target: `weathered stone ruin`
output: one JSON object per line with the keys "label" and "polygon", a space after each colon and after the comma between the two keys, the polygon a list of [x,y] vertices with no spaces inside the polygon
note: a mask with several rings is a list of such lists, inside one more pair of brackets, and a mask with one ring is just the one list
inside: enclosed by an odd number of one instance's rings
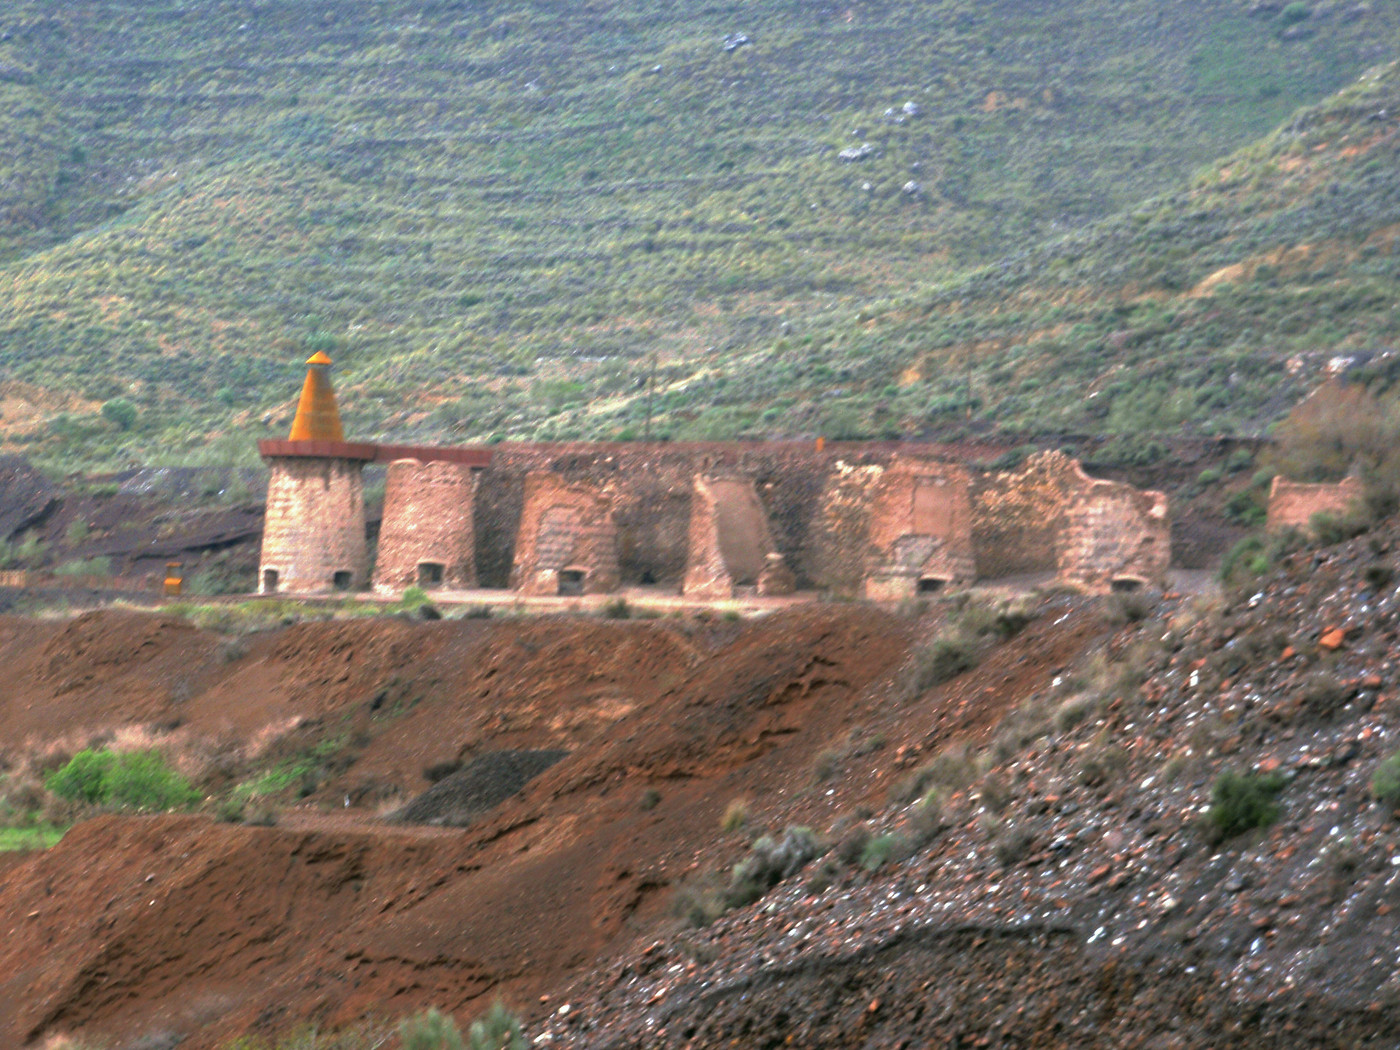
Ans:
{"label": "weathered stone ruin", "polygon": [[1164,585],[1170,557],[1170,528],[1165,494],[1153,491],[1141,491],[1123,483],[1089,478],[1075,462],[1076,484],[1066,505],[1057,555],[1057,578],[1090,592],[1127,591]]}
{"label": "weathered stone ruin", "polygon": [[1347,513],[1364,494],[1361,480],[1353,476],[1336,483],[1307,483],[1295,482],[1276,476],[1271,484],[1267,507],[1267,529],[1272,532],[1294,527],[1305,532],[1310,530],[1313,517],[1318,514],[1341,516]]}
{"label": "weathered stone ruin", "polygon": [[476,587],[474,504],[477,471],[466,464],[447,461],[420,462],[416,459],[399,459],[388,465],[383,516],[380,531],[374,579],[375,589],[396,594],[411,585],[460,589]]}
{"label": "weathered stone ruin", "polygon": [[617,530],[612,514],[611,496],[604,488],[569,483],[553,473],[535,472],[525,478],[524,505],[515,546],[511,588],[531,596],[607,593],[618,588]]}
{"label": "weathered stone ruin", "polygon": [[1086,476],[1076,462],[1056,452],[1033,457],[1017,472],[985,473],[908,449],[850,446],[817,450],[812,445],[716,446],[499,446],[492,450],[401,448],[343,443],[324,446],[264,441],[264,455],[272,467],[264,545],[262,590],[322,591],[363,585],[366,577],[361,469],[391,456],[374,584],[383,593],[397,593],[407,586],[509,588],[531,596],[605,593],[627,586],[666,587],[698,601],[783,595],[801,590],[893,601],[991,579],[1055,580],[1091,592],[1163,586],[1170,557],[1170,523],[1164,495]]}
{"label": "weathered stone ruin", "polygon": [[742,588],[762,596],[791,594],[796,584],[782,554],[775,549],[765,510],[750,478],[695,476],[688,535],[689,558],[681,592],[687,597],[708,600],[731,598]]}
{"label": "weathered stone ruin", "polygon": [[970,476],[963,466],[930,460],[898,457],[884,470],[870,493],[869,557],[864,589],[865,596],[875,600],[894,601],[971,583],[977,576],[973,551]]}
{"label": "weathered stone ruin", "polygon": [[1088,477],[1078,462],[1057,451],[1034,455],[1017,471],[992,474],[981,478],[974,499],[974,527],[979,573],[984,576],[1004,576],[1053,570],[1059,582],[1093,593],[1164,586],[1170,561],[1170,523],[1165,494],[1139,490],[1122,483]]}
{"label": "weathered stone ruin", "polygon": [[[1015,472],[981,472],[916,445],[792,442],[755,443],[503,444],[490,449],[391,446],[343,441],[326,371],[329,360],[313,359],[291,439],[258,443],[271,471],[258,590],[311,593],[363,587],[368,581],[363,471],[368,463],[389,463],[373,583],[384,594],[414,585],[442,589],[507,588],[528,596],[575,596],[647,585],[698,600],[777,596],[802,591],[894,601],[990,579],[1055,580],[1091,592],[1164,585],[1170,556],[1170,524],[1164,495],[1086,476],[1077,462],[1059,453],[1036,454]],[[1342,508],[1360,488],[1276,485],[1269,515],[1321,510]],[[1323,499],[1323,488],[1346,494]]]}

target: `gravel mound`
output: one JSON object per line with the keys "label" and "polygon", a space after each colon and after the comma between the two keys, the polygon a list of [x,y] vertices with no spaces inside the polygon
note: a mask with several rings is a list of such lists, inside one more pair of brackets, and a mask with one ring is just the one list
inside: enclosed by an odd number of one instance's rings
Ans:
{"label": "gravel mound", "polygon": [[475,816],[489,809],[522,790],[527,783],[566,756],[569,752],[562,750],[509,749],[490,752],[476,757],[456,772],[444,778],[405,806],[390,815],[389,820],[399,823],[467,826]]}

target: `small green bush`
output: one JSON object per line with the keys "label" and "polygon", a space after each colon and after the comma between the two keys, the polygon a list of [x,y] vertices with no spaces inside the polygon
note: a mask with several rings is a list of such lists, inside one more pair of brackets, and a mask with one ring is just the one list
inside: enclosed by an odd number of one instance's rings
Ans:
{"label": "small green bush", "polygon": [[1392,809],[1400,808],[1400,751],[1379,763],[1373,775],[1371,785],[1373,797],[1381,804]]}
{"label": "small green bush", "polygon": [[527,1045],[519,1019],[498,999],[491,1006],[484,1017],[473,1022],[469,1028],[468,1037],[470,1050],[526,1050]]}
{"label": "small green bush", "polygon": [[103,403],[101,410],[102,416],[122,431],[129,430],[136,422],[138,415],[138,410],[134,404],[125,398],[116,398]]}
{"label": "small green bush", "polygon": [[66,800],[130,810],[157,812],[190,807],[200,800],[201,795],[186,779],[167,765],[158,751],[143,751],[124,753],[89,749],[78,753],[68,763],[45,778],[45,786],[56,795]]}
{"label": "small green bush", "polygon": [[403,593],[400,604],[402,608],[410,610],[431,603],[431,597],[425,589],[416,585],[410,585]]}
{"label": "small green bush", "polygon": [[1267,518],[1267,512],[1258,489],[1252,487],[1237,492],[1226,501],[1224,508],[1224,516],[1233,523],[1251,527],[1264,524]]}
{"label": "small green bush", "polygon": [[87,559],[75,559],[63,563],[53,569],[54,575],[65,576],[111,576],[110,559],[100,556]]}
{"label": "small green bush", "polygon": [[971,784],[976,774],[976,762],[967,748],[950,746],[911,771],[898,781],[890,791],[890,801],[907,804],[924,796],[930,786],[943,788],[950,792],[962,790]]}
{"label": "small green bush", "polygon": [[1313,536],[1320,545],[1328,546],[1343,542],[1369,530],[1373,523],[1365,509],[1359,507],[1339,515],[1327,512],[1318,512],[1309,519],[1309,528]]}
{"label": "small green bush", "polygon": [[1278,818],[1279,808],[1275,800],[1285,783],[1283,776],[1277,773],[1261,774],[1227,771],[1218,778],[1212,790],[1213,803],[1208,812],[1208,821],[1221,838],[1233,837],[1255,828],[1268,827]]}
{"label": "small green bush", "polygon": [[762,836],[753,843],[747,855],[734,866],[724,899],[727,906],[736,907],[750,904],[764,896],[773,886],[799,871],[822,853],[822,847],[810,828],[793,826],[787,828],[781,837]]}
{"label": "small green bush", "polygon": [[954,678],[977,665],[980,655],[976,640],[957,631],[940,635],[927,645],[915,652],[909,678],[910,695],[916,695]]}
{"label": "small green bush", "polygon": [[400,1034],[403,1050],[465,1050],[464,1042],[457,1026],[451,1017],[443,1014],[434,1008],[430,1008],[425,1013],[411,1017],[400,1023]]}
{"label": "small green bush", "polygon": [[625,598],[619,597],[610,601],[603,606],[601,612],[602,617],[606,619],[623,620],[631,618],[632,612],[630,605]]}
{"label": "small green bush", "polygon": [[67,800],[95,804],[101,803],[105,795],[107,774],[117,758],[114,753],[104,750],[82,750],[61,768],[45,777],[45,786],[55,794]]}
{"label": "small green bush", "polygon": [[866,843],[859,860],[860,866],[867,871],[876,871],[892,860],[896,860],[908,853],[908,843],[902,836],[894,833],[888,833],[872,838]]}

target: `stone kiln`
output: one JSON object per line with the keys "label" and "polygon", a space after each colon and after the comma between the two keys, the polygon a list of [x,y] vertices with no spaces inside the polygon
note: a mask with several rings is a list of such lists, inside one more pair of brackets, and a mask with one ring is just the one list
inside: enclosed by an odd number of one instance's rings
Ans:
{"label": "stone kiln", "polygon": [[[1077,462],[1057,452],[1032,456],[1018,472],[981,473],[915,445],[874,443],[516,444],[492,449],[394,446],[344,441],[323,354],[312,358],[290,439],[258,443],[271,472],[258,590],[311,593],[363,587],[369,579],[362,474],[365,463],[389,463],[374,585],[385,594],[414,585],[435,588],[509,587],[527,595],[596,594],[635,584],[669,588],[701,600],[786,594],[798,589],[890,601],[988,579],[1029,573],[1092,591],[1164,585],[1171,547],[1165,496],[1086,476]],[[1291,505],[1330,510],[1338,503],[1299,495],[1294,486]]]}
{"label": "stone kiln", "polygon": [[865,583],[865,597],[877,600],[893,601],[973,582],[977,572],[973,555],[970,475],[962,466],[932,460],[897,457],[874,485],[870,498],[869,565]]}
{"label": "stone kiln", "polygon": [[[259,441],[259,451],[270,470],[257,591],[264,594],[280,592],[311,593],[362,588],[369,582],[363,478],[364,465],[410,457],[433,463],[432,478],[438,478],[437,461],[447,461],[463,470],[480,469],[490,462],[490,452],[474,449],[425,449],[345,441],[328,370],[332,360],[322,352],[311,358],[289,439]],[[391,534],[389,571],[396,571],[396,560],[411,559],[415,565],[438,556],[446,529],[439,525],[417,530],[416,508],[435,501],[422,498],[423,485],[402,484]],[[462,540],[458,537],[456,562],[450,560],[463,580],[474,579],[474,556],[461,556]],[[465,548],[471,552],[470,504],[455,515],[466,522]]]}
{"label": "stone kiln", "polygon": [[414,584],[429,589],[441,587],[462,589],[476,586],[475,544],[473,523],[476,471],[465,463],[446,461],[422,461],[409,458],[391,462],[386,475],[385,499],[374,578],[375,590],[397,593]]}
{"label": "stone kiln", "polygon": [[711,477],[695,476],[688,535],[689,558],[681,592],[687,597],[708,600],[732,598],[740,588],[762,596],[791,594],[796,584],[782,554],[775,549],[766,511],[760,501],[752,479],[743,477]]}
{"label": "stone kiln", "polygon": [[619,584],[616,525],[614,521],[611,496],[606,489],[567,482],[555,474],[535,472],[525,478],[524,506],[518,531],[512,575],[512,588],[526,595],[576,595],[612,592]]}

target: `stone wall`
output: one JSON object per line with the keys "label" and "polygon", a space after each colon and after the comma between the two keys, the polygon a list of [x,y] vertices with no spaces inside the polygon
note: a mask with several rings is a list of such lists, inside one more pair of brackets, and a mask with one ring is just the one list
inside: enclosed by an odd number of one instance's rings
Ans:
{"label": "stone wall", "polygon": [[[476,505],[477,567],[482,586],[506,587],[513,563],[513,546],[523,512],[525,476],[533,472],[555,473],[568,482],[608,488],[617,530],[620,579],[624,585],[647,584],[681,587],[689,562],[689,526],[695,474],[748,478],[765,508],[775,550],[784,554],[801,587],[823,587],[830,572],[829,545],[814,534],[816,511],[830,465],[844,454],[858,462],[888,457],[877,448],[837,446],[821,452],[810,443],[635,443],[621,444],[565,443],[496,446],[491,467],[481,476]],[[837,567],[838,573],[853,567],[851,574],[858,587],[860,551]]]}
{"label": "stone wall", "polygon": [[605,593],[616,589],[619,583],[616,524],[613,518],[611,493],[604,487],[569,482],[554,473],[534,472],[525,478],[522,511],[514,551],[511,587],[527,595],[549,595],[573,593]]}
{"label": "stone wall", "polygon": [[973,548],[979,577],[993,577],[1055,572],[1063,512],[1077,484],[1077,463],[1060,452],[1048,452],[1031,456],[1019,470],[984,474],[973,484]]}
{"label": "stone wall", "polygon": [[363,461],[313,457],[290,457],[271,459],[258,586],[259,593],[286,592],[322,592],[337,589],[359,589],[368,582],[362,470]]}
{"label": "stone wall", "polygon": [[1363,496],[1364,490],[1361,481],[1354,477],[1349,477],[1340,482],[1332,484],[1314,484],[1294,482],[1275,476],[1270,489],[1267,511],[1267,528],[1271,531],[1291,528],[1308,531],[1312,517],[1320,512],[1339,516],[1345,514],[1354,502]]}
{"label": "stone wall", "polygon": [[899,600],[926,591],[971,583],[977,575],[972,543],[972,506],[969,474],[963,466],[933,459],[898,457],[882,472],[869,491],[869,548],[864,590],[867,597],[877,600]]}
{"label": "stone wall", "polygon": [[737,587],[750,587],[765,594],[790,593],[793,584],[783,556],[775,550],[765,510],[750,479],[742,477],[709,477],[695,476],[688,531],[688,564],[682,588],[684,596],[702,599],[732,598]]}
{"label": "stone wall", "polygon": [[1054,573],[1058,580],[1094,592],[1107,592],[1114,584],[1163,586],[1170,557],[1170,524],[1165,494],[1137,489],[1127,484],[1090,478],[1076,461],[1058,451],[1033,455],[1020,470],[986,475],[973,484],[973,544],[979,577]]}
{"label": "stone wall", "polygon": [[[1018,472],[981,473],[939,457],[937,448],[859,443],[788,443],[500,445],[472,485],[462,473],[450,484],[436,472],[461,468],[405,464],[388,484],[377,585],[394,592],[416,581],[421,562],[443,565],[445,586],[471,586],[473,560],[478,586],[557,594],[562,569],[583,571],[590,591],[645,584],[731,594],[735,585],[778,594],[790,588],[894,600],[940,581],[950,586],[1020,574],[1060,575],[1082,586],[1099,590],[1116,576],[1157,582],[1165,568],[1165,501],[1159,496],[1088,478],[1074,461],[1057,452],[1032,456]],[[285,478],[270,489],[268,550],[292,549],[304,541],[289,537],[290,520],[315,521],[322,513],[309,502],[294,510],[282,490]],[[736,559],[721,548],[729,527],[721,523],[715,485],[734,487],[733,507],[748,508],[735,520],[756,538],[748,557]],[[329,586],[325,564],[312,572],[317,587]],[[327,512],[340,518],[362,512],[328,505]]]}
{"label": "stone wall", "polygon": [[[945,579],[950,585],[1027,573],[1054,576],[1065,564],[1082,580],[1093,553],[1061,556],[1068,509],[1085,498],[1093,483],[1072,459],[1057,452],[1034,455],[1018,471],[980,474],[928,452],[874,443],[832,443],[823,448],[804,442],[760,444],[500,445],[478,488],[476,526],[479,577],[484,586],[507,586],[524,503],[524,479],[531,472],[551,473],[568,482],[608,490],[617,531],[619,580],[624,585],[683,586],[691,563],[691,522],[696,474],[743,480],[766,511],[774,554],[781,555],[796,587],[850,596],[895,597],[917,589],[919,580]],[[1078,526],[1082,534],[1104,516],[1084,512]],[[1126,573],[1131,560],[1120,553],[1107,558]],[[1134,545],[1157,528],[1135,525]],[[1081,553],[1103,544],[1083,542]]]}
{"label": "stone wall", "polygon": [[374,576],[375,590],[396,594],[413,585],[459,589],[476,587],[476,555],[473,520],[476,473],[469,465],[450,462],[420,462],[411,458],[392,462],[387,469],[384,504]]}
{"label": "stone wall", "polygon": [[1164,587],[1170,558],[1170,525],[1165,494],[1154,491],[1141,491],[1123,483],[1089,478],[1074,463],[1078,483],[1065,506],[1057,559],[1058,580],[1095,593],[1146,586]]}

